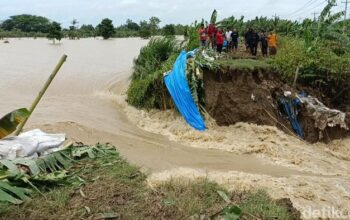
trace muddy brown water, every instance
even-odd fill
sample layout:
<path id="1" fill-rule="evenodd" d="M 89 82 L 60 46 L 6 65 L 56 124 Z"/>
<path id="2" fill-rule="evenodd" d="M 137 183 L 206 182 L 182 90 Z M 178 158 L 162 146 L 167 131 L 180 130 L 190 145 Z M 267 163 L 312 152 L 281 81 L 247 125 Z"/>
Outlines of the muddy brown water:
<path id="1" fill-rule="evenodd" d="M 51 132 L 65 132 L 69 139 L 88 143 L 103 142 L 109 142 L 116 145 L 123 156 L 133 163 L 153 172 L 168 170 L 180 167 L 191 168 L 213 171 L 239 171 L 256 174 L 264 174 L 274 176 L 303 175 L 307 174 L 284 167 L 269 165 L 263 160 L 251 155 L 238 155 L 218 150 L 197 149 L 170 141 L 166 137 L 144 131 L 129 122 L 122 109 L 114 100 L 118 94 L 112 94 L 122 92 L 127 85 L 132 69 L 133 60 L 138 54 L 141 47 L 147 44 L 146 40 L 131 38 L 127 39 L 115 39 L 106 41 L 95 39 L 82 39 L 77 41 L 63 40 L 60 44 L 52 45 L 47 39 L 11 39 L 9 44 L 0 43 L 0 115 L 4 115 L 14 109 L 29 106 L 46 80 L 55 65 L 63 53 L 69 57 L 30 119 L 26 129 L 38 127 Z"/>

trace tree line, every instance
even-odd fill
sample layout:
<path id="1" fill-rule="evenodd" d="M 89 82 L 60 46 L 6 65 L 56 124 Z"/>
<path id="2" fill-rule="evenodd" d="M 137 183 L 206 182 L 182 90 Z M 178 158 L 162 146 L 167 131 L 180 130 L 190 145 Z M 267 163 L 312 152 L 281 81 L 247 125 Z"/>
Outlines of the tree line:
<path id="1" fill-rule="evenodd" d="M 0 38 L 7 37 L 47 37 L 50 39 L 55 39 L 59 40 L 65 37 L 72 39 L 77 39 L 81 38 L 102 36 L 105 40 L 112 37 L 137 37 L 148 38 L 157 35 L 184 35 L 187 26 L 179 24 L 176 25 L 172 24 L 168 24 L 161 28 L 159 25 L 161 21 L 158 17 L 152 17 L 148 20 L 143 20 L 138 23 L 129 19 L 122 25 L 115 27 L 111 19 L 105 18 L 96 26 L 89 24 L 84 24 L 79 27 L 79 20 L 73 19 L 68 28 L 62 28 L 58 22 L 52 21 L 45 17 L 33 15 L 24 14 L 22 15 L 15 15 L 10 17 L 1 23 L 0 24 Z"/>

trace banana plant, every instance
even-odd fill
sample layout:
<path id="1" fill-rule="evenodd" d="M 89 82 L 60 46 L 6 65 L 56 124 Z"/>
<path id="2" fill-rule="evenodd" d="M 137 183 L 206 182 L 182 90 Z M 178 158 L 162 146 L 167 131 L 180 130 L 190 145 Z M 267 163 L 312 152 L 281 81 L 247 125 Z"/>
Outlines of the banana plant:
<path id="1" fill-rule="evenodd" d="M 217 10 L 214 10 L 211 16 L 210 23 L 212 24 L 216 24 L 217 18 L 217 13 L 218 15 Z"/>
<path id="2" fill-rule="evenodd" d="M 26 108 L 22 108 L 11 112 L 0 119 L 0 139 L 1 139 L 9 135 L 16 130 L 17 126 L 21 123 L 27 118 L 29 117 L 30 113 Z"/>
<path id="3" fill-rule="evenodd" d="M 335 6 L 336 0 L 330 0 L 321 13 L 317 20 L 317 23 L 312 23 L 312 25 L 306 25 L 305 36 L 306 46 L 308 47 L 307 50 L 310 51 L 317 46 L 320 42 L 325 41 L 334 41 L 339 43 L 345 46 L 345 48 L 350 46 L 350 39 L 349 35 L 345 34 L 343 31 L 343 26 L 350 22 L 342 20 L 341 19 L 345 12 L 343 11 L 335 13 L 332 13 L 331 9 Z"/>

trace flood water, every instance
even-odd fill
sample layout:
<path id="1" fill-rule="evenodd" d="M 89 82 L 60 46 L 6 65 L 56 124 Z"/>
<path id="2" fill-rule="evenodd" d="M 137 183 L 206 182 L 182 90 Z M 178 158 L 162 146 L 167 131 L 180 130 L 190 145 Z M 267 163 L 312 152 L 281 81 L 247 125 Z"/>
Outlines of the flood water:
<path id="1" fill-rule="evenodd" d="M 233 170 L 278 176 L 283 176 L 299 172 L 287 168 L 269 165 L 253 156 L 240 156 L 217 150 L 196 149 L 170 141 L 165 137 L 144 131 L 128 121 L 121 108 L 116 102 L 117 94 L 125 90 L 132 70 L 133 59 L 138 55 L 141 47 L 147 44 L 146 40 L 130 38 L 124 39 L 100 40 L 96 39 L 64 40 L 59 44 L 54 45 L 46 39 L 11 39 L 9 44 L 0 43 L 0 115 L 4 115 L 15 109 L 29 106 L 45 82 L 61 56 L 67 54 L 68 58 L 29 121 L 27 128 L 41 128 L 47 131 L 66 133 L 69 139 L 90 143 L 101 142 L 110 142 L 116 145 L 124 157 L 133 163 L 155 172 L 180 167 L 185 167 L 209 170 L 229 171 Z"/>
<path id="2" fill-rule="evenodd" d="M 269 193 L 275 198 L 290 198 L 298 210 L 305 211 L 312 207 L 318 210 L 336 204 L 340 211 L 350 207 L 349 171 L 350 163 L 338 154 L 329 154 L 324 145 L 310 145 L 267 128 L 255 128 L 251 125 L 241 127 L 221 128 L 217 131 L 208 129 L 206 135 L 226 134 L 231 145 L 243 146 L 252 139 L 256 146 L 266 150 L 258 154 L 237 154 L 220 149 L 220 143 L 207 138 L 196 144 L 209 147 L 199 148 L 191 146 L 196 139 L 185 123 L 180 124 L 180 130 L 185 132 L 190 142 L 175 142 L 161 135 L 162 126 L 156 126 L 157 130 L 151 129 L 156 119 L 143 117 L 143 114 L 132 114 L 141 112 L 128 106 L 123 95 L 128 85 L 128 79 L 132 72 L 133 59 L 138 55 L 141 47 L 147 44 L 147 40 L 134 39 L 114 39 L 105 41 L 95 39 L 63 40 L 61 44 L 53 45 L 46 39 L 11 39 L 9 44 L 0 43 L 0 116 L 18 108 L 29 107 L 62 55 L 67 54 L 68 58 L 30 119 L 25 129 L 39 128 L 47 132 L 58 133 L 66 133 L 68 140 L 90 144 L 109 142 L 116 146 L 121 154 L 130 162 L 139 166 L 145 171 L 151 173 L 148 179 L 151 182 L 179 177 L 193 178 L 198 177 L 205 177 L 218 182 L 230 189 L 241 186 L 254 187 L 259 186 L 269 189 Z M 327 149 L 346 149 L 350 140 L 344 140 Z M 133 119 L 141 120 L 142 130 Z M 179 121 L 167 120 L 172 125 Z M 265 141 L 270 135 L 272 142 Z M 244 131 L 244 127 L 250 128 Z M 293 164 L 287 166 L 282 164 Z"/>

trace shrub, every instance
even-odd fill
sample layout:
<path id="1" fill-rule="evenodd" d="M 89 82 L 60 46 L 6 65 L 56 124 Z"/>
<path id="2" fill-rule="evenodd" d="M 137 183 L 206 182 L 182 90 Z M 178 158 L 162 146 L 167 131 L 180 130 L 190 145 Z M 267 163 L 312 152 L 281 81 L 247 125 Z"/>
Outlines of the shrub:
<path id="1" fill-rule="evenodd" d="M 148 75 L 150 75 L 161 68 L 163 63 L 168 60 L 169 57 L 174 53 L 178 53 L 180 50 L 177 45 L 176 39 L 172 38 L 152 38 L 148 44 L 148 45 L 142 48 L 138 57 L 134 61 L 134 71 L 132 75 L 132 79 L 141 79 Z"/>
<path id="2" fill-rule="evenodd" d="M 304 85 L 317 89 L 332 99 L 331 102 L 335 105 L 349 105 L 350 77 L 350 53 L 345 53 L 338 55 L 333 52 L 332 48 L 327 47 L 323 44 L 321 44 L 309 51 L 304 45 L 303 39 L 285 37 L 280 39 L 279 52 L 271 61 L 274 66 L 284 79 L 291 83 L 293 81 L 297 67 L 299 67 L 299 76 L 298 81 Z"/>
<path id="3" fill-rule="evenodd" d="M 180 51 L 178 44 L 174 38 L 153 38 L 146 47 L 142 48 L 140 54 L 134 62 L 134 71 L 132 76 L 132 80 L 127 93 L 128 101 L 130 104 L 138 108 L 144 108 L 149 109 L 153 108 L 164 109 L 171 107 L 171 100 L 163 80 L 163 74 L 171 69 Z"/>

